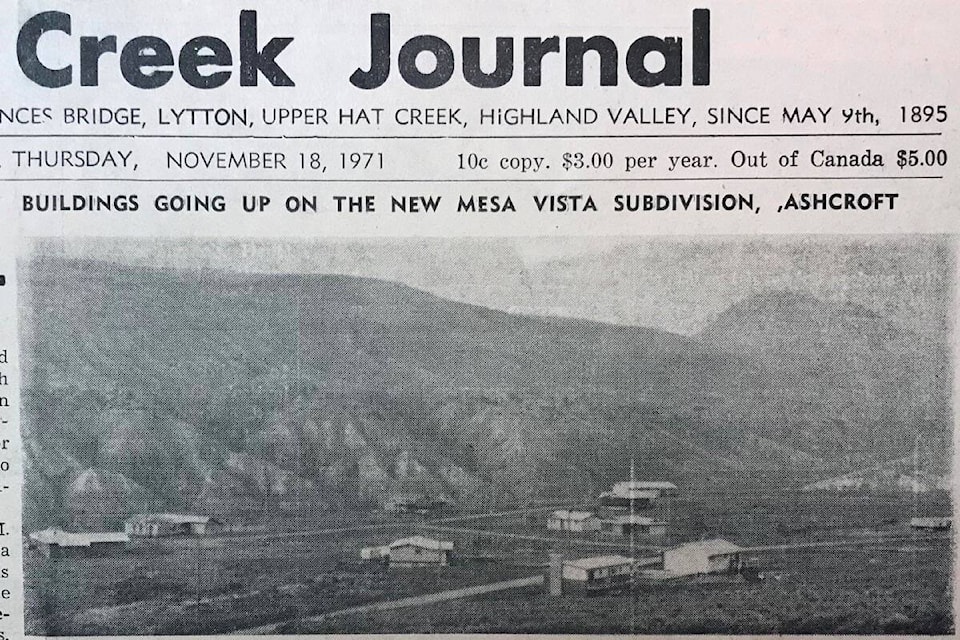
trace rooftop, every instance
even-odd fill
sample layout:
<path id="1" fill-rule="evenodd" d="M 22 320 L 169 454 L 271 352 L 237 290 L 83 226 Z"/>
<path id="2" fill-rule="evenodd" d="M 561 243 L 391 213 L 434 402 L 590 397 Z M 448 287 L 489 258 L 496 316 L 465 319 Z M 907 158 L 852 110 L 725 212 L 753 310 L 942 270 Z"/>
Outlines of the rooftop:
<path id="1" fill-rule="evenodd" d="M 426 549 L 437 550 L 445 550 L 449 551 L 453 550 L 454 546 L 453 542 L 445 541 L 441 541 L 421 536 L 411 536 L 413 537 L 403 538 L 390 543 L 389 547 L 393 548 L 405 546 L 413 546 Z"/>
<path id="2" fill-rule="evenodd" d="M 641 525 L 664 524 L 664 522 L 660 522 L 651 517 L 644 516 L 633 514 L 620 515 L 606 521 L 609 522 L 619 524 L 634 524 Z"/>
<path id="3" fill-rule="evenodd" d="M 629 480 L 617 482 L 612 488 L 616 491 L 639 490 L 657 489 L 658 490 L 677 490 L 677 486 L 671 482 L 665 481 L 652 481 Z"/>
<path id="4" fill-rule="evenodd" d="M 130 517 L 128 521 L 147 522 L 159 522 L 177 524 L 204 524 L 210 521 L 210 517 L 204 516 L 185 514 L 163 513 L 154 513 L 152 514 L 138 514 Z"/>
<path id="5" fill-rule="evenodd" d="M 65 547 L 87 547 L 94 543 L 125 543 L 129 541 L 127 534 L 120 532 L 92 532 L 72 533 L 56 528 L 49 528 L 44 530 L 30 534 L 30 538 L 38 543 L 54 545 Z"/>
<path id="6" fill-rule="evenodd" d="M 720 555 L 724 554 L 735 553 L 742 550 L 743 548 L 733 543 L 723 539 L 712 539 L 686 543 L 673 548 L 670 550 L 681 550 L 695 552 L 705 553 L 709 555 Z"/>
<path id="7" fill-rule="evenodd" d="M 585 511 L 565 510 L 555 510 L 550 517 L 569 520 L 585 520 L 595 516 L 592 512 Z"/>

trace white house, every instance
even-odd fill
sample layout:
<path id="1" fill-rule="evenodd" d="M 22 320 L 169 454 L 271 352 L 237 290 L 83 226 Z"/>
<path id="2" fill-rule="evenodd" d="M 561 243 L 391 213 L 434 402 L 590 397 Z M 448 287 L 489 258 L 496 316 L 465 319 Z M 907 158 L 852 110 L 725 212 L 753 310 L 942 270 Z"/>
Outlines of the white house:
<path id="1" fill-rule="evenodd" d="M 547 521 L 547 526 L 548 530 L 582 532 L 599 531 L 601 527 L 600 519 L 591 512 L 570 510 L 556 510 L 549 515 Z"/>
<path id="2" fill-rule="evenodd" d="M 407 567 L 444 566 L 448 564 L 454 548 L 453 542 L 437 540 L 421 536 L 413 536 L 394 541 L 388 547 L 389 563 L 391 567 Z"/>
<path id="3" fill-rule="evenodd" d="M 910 522 L 910 526 L 915 529 L 944 530 L 952 529 L 952 517 L 913 517 Z"/>
<path id="4" fill-rule="evenodd" d="M 722 539 L 713 539 L 688 543 L 663 551 L 663 569 L 675 575 L 685 575 L 734 572 L 739 570 L 742 547 Z"/>
<path id="5" fill-rule="evenodd" d="M 650 517 L 633 514 L 623 514 L 601 522 L 602 530 L 616 536 L 627 537 L 633 534 L 652 536 L 665 536 L 667 531 L 667 524 Z"/>

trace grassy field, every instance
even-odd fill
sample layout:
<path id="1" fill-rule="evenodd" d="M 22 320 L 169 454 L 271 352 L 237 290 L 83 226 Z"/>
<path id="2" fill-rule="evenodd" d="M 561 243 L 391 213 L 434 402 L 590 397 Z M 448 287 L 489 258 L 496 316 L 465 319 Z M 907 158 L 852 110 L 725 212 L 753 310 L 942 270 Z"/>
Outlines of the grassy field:
<path id="1" fill-rule="evenodd" d="M 183 539 L 140 542 L 124 556 L 105 558 L 75 558 L 50 560 L 32 552 L 25 561 L 27 632 L 42 635 L 215 633 L 319 613 L 331 609 L 527 575 L 531 570 L 522 567 L 462 565 L 439 570 L 398 571 L 360 562 L 360 547 L 384 543 L 411 532 L 403 527 L 382 532 L 359 532 L 348 535 L 303 536 L 264 540 L 254 536 L 234 538 Z"/>
<path id="2" fill-rule="evenodd" d="M 287 623 L 282 630 L 309 632 L 403 632 L 700 633 L 945 633 L 954 628 L 950 604 L 952 549 L 948 541 L 911 541 L 907 520 L 914 507 L 911 496 L 738 494 L 735 502 L 718 493 L 678 499 L 673 506 L 673 542 L 717 535 L 746 546 L 830 540 L 854 540 L 883 535 L 909 538 L 866 547 L 766 552 L 760 556 L 767 580 L 756 584 L 737 579 L 695 578 L 645 585 L 632 594 L 550 597 L 537 591 L 518 591 L 424 607 L 338 618 L 327 623 Z M 448 533 L 440 536 L 454 541 L 459 556 L 488 556 L 488 563 L 468 562 L 433 570 L 390 570 L 360 562 L 359 549 L 418 532 L 414 521 L 390 528 L 330 534 L 265 537 L 291 529 L 310 530 L 382 523 L 384 515 L 338 514 L 310 522 L 276 523 L 233 537 L 141 541 L 123 557 L 50 560 L 31 552 L 25 561 L 27 633 L 42 635 L 127 634 L 204 634 L 300 619 L 355 605 L 532 575 L 541 571 L 551 549 L 572 558 L 613 552 L 580 544 L 579 536 L 546 531 L 542 511 L 534 517 L 508 516 L 449 525 L 571 540 L 559 543 Z M 941 496 L 922 505 L 925 513 L 949 513 L 949 498 Z"/>
<path id="3" fill-rule="evenodd" d="M 431 632 L 493 633 L 732 633 L 736 634 L 811 633 L 871 634 L 886 633 L 944 634 L 952 632 L 950 596 L 949 548 L 944 542 L 924 547 L 922 551 L 900 550 L 809 552 L 791 552 L 768 557 L 767 579 L 760 583 L 747 583 L 740 579 L 681 579 L 642 586 L 633 593 L 599 596 L 566 595 L 555 599 L 537 590 L 524 593 L 513 592 L 432 606 L 335 619 L 325 623 L 302 624 L 289 629 L 304 633 L 373 632 L 387 630 L 398 633 Z"/>

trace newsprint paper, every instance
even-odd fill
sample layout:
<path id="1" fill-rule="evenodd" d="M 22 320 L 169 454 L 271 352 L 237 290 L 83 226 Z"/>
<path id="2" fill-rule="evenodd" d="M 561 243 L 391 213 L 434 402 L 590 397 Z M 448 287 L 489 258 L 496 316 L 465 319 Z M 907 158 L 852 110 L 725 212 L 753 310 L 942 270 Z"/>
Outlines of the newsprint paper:
<path id="1" fill-rule="evenodd" d="M 960 4 L 954 0 L 689 0 L 525 1 L 6 0 L 0 17 L 0 640 L 45 637 L 360 635 L 611 636 L 953 636 L 956 632 L 954 488 L 958 251 L 960 232 Z"/>

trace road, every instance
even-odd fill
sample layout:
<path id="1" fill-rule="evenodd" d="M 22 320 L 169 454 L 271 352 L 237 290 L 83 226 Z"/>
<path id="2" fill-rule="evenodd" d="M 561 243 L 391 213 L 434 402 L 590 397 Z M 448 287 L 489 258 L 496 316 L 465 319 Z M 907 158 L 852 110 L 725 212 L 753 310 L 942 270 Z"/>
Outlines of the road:
<path id="1" fill-rule="evenodd" d="M 583 546 L 590 546 L 624 550 L 632 549 L 636 550 L 661 551 L 661 547 L 652 546 L 630 545 L 629 541 L 618 542 L 602 541 L 580 538 L 562 538 L 525 534 L 508 533 L 494 530 L 441 526 L 425 523 L 417 526 L 425 530 L 452 533 L 487 536 L 510 539 L 561 544 L 573 544 Z"/>
<path id="2" fill-rule="evenodd" d="M 543 575 L 535 575 L 530 577 L 451 590 L 402 598 L 397 600 L 379 602 L 356 606 L 329 612 L 320 615 L 302 619 L 302 622 L 315 623 L 346 615 L 427 605 L 445 601 L 464 598 L 511 589 L 524 588 L 542 585 L 546 579 Z M 234 631 L 231 635 L 259 635 L 276 633 L 280 627 L 290 622 L 289 620 L 258 627 Z"/>
<path id="3" fill-rule="evenodd" d="M 895 542 L 925 542 L 950 540 L 949 536 L 912 536 L 880 536 L 834 541 L 805 542 L 776 545 L 769 545 L 744 548 L 741 552 L 758 553 L 794 550 L 810 548 L 865 546 Z"/>
<path id="4" fill-rule="evenodd" d="M 538 507 L 525 508 L 494 512 L 444 517 L 435 520 L 413 521 L 395 521 L 338 527 L 313 529 L 284 532 L 240 533 L 228 533 L 218 537 L 218 539 L 246 539 L 255 538 L 259 540 L 282 539 L 310 536 L 317 536 L 338 535 L 348 533 L 385 530 L 402 527 L 415 527 L 463 522 L 549 511 L 555 510 L 563 507 L 557 506 L 542 506 Z"/>

